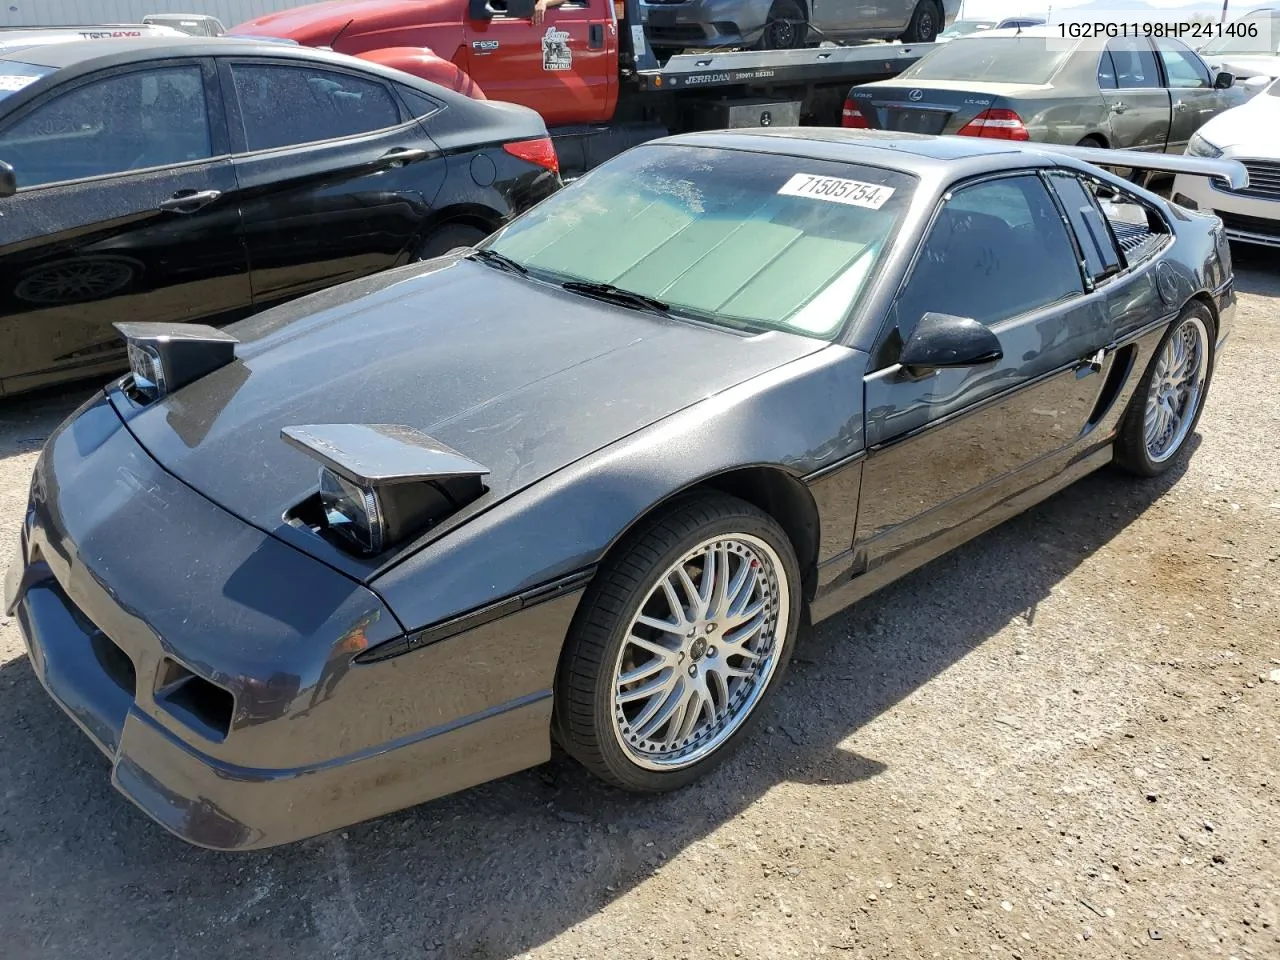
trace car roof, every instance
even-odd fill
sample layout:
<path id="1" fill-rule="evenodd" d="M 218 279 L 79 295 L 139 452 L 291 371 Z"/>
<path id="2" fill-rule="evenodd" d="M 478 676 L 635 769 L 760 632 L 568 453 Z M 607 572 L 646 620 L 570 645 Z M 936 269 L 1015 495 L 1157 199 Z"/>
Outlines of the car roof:
<path id="1" fill-rule="evenodd" d="M 941 136 L 861 129 L 799 127 L 791 128 L 750 128 L 682 134 L 649 143 L 729 149 L 877 167 L 915 176 L 921 180 L 926 192 L 972 177 L 1009 170 L 1054 167 L 1088 171 L 1088 164 L 1040 148 L 1040 144 L 1005 141 L 973 137 Z"/>
<path id="2" fill-rule="evenodd" d="M 347 56 L 313 48 L 283 44 L 267 39 L 183 36 L 167 37 L 114 38 L 88 42 L 80 40 L 0 51 L 0 61 L 13 60 L 59 70 L 74 69 L 87 71 L 117 65 L 177 57 L 268 55 L 276 57 L 293 57 L 310 61 L 325 60 L 338 64 L 352 62 Z M 366 61 L 368 67 L 377 73 L 377 65 Z"/>

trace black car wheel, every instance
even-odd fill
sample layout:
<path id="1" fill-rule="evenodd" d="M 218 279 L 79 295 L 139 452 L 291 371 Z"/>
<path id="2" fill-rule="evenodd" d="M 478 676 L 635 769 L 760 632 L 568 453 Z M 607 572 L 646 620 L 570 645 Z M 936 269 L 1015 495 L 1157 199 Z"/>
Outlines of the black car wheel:
<path id="1" fill-rule="evenodd" d="M 41 306 L 55 306 L 99 300 L 121 293 L 132 283 L 139 270 L 134 262 L 123 258 L 104 256 L 87 256 L 57 262 L 30 270 L 19 279 L 14 289 L 14 295 L 21 300 Z"/>
<path id="2" fill-rule="evenodd" d="M 1153 477 L 1167 470 L 1196 428 L 1209 389 L 1215 362 L 1215 328 L 1211 313 L 1203 303 L 1194 300 L 1183 311 L 1162 339 L 1126 410 L 1116 442 L 1116 463 L 1124 469 L 1139 476 Z"/>
<path id="3" fill-rule="evenodd" d="M 915 9 L 906 31 L 900 38 L 905 43 L 930 43 L 934 42 L 941 28 L 941 16 L 939 8 L 935 0 L 920 0 Z"/>
<path id="4" fill-rule="evenodd" d="M 466 224 L 453 223 L 445 225 L 428 236 L 419 249 L 416 259 L 420 261 L 428 260 L 473 247 L 485 239 L 487 233 L 479 228 Z"/>
<path id="5" fill-rule="evenodd" d="M 803 47 L 807 39 L 808 25 L 804 9 L 797 0 L 776 0 L 769 12 L 758 46 L 761 49 L 794 49 Z"/>
<path id="6" fill-rule="evenodd" d="M 724 494 L 683 497 L 634 532 L 600 569 L 580 607 L 561 659 L 555 695 L 557 727 L 564 749 L 604 781 L 628 790 L 657 791 L 676 788 L 695 780 L 720 761 L 739 743 L 783 672 L 791 654 L 800 615 L 800 579 L 796 555 L 786 534 L 774 519 L 748 503 Z"/>

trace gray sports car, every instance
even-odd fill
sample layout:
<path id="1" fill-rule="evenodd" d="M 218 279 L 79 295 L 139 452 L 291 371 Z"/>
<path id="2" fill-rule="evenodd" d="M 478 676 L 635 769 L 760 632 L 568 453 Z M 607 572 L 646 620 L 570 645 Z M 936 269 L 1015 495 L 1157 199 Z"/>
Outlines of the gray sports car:
<path id="1" fill-rule="evenodd" d="M 781 129 L 681 136 L 630 150 L 539 205 L 477 248 L 337 287 L 220 330 L 192 325 L 121 324 L 133 371 L 87 400 L 50 438 L 36 467 L 17 560 L 6 579 L 5 608 L 17 617 L 41 682 L 110 760 L 114 785 L 166 828 L 195 844 L 235 850 L 283 843 L 394 810 L 547 761 L 554 741 L 606 782 L 642 792 L 677 788 L 706 773 L 746 736 L 779 686 L 799 631 L 1109 462 L 1141 477 L 1166 471 L 1195 429 L 1235 307 L 1231 257 L 1218 219 L 1180 209 L 1085 162 L 1136 163 L 1247 184 L 1239 163 L 905 135 Z"/>

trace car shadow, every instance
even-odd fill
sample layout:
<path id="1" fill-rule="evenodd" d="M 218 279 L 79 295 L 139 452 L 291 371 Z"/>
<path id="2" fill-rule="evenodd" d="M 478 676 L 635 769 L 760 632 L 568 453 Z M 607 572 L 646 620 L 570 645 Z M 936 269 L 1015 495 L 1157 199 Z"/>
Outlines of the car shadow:
<path id="1" fill-rule="evenodd" d="M 826 788 L 842 786 L 841 802 L 896 762 L 859 753 L 858 730 L 938 676 L 1019 616 L 1033 618 L 1037 605 L 1084 560 L 1117 535 L 1176 483 L 1187 462 L 1184 456 L 1164 477 L 1139 482 L 1105 469 L 818 626 L 800 645 L 785 683 L 743 749 L 703 781 L 674 794 L 633 797 L 603 786 L 562 757 L 536 769 L 313 840 L 243 855 L 195 850 L 168 835 L 110 788 L 107 762 L 44 693 L 25 656 L 0 669 L 0 881 L 8 890 L 0 902 L 0 924 L 14 957 L 227 956 L 230 948 L 245 956 L 430 957 L 505 960 L 565 932 L 643 881 L 665 860 L 713 834 L 767 792 L 791 782 L 813 785 L 818 804 Z"/>
<path id="2" fill-rule="evenodd" d="M 27 453 L 38 453 L 53 430 L 93 394 L 100 384 L 87 382 L 69 388 L 65 386 L 53 387 L 10 398 L 0 397 L 0 461 Z"/>

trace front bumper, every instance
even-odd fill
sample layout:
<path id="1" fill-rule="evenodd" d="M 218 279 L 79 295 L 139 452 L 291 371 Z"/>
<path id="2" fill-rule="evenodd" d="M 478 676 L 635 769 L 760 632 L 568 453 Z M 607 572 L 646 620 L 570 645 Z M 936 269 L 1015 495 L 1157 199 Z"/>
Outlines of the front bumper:
<path id="1" fill-rule="evenodd" d="M 1205 177 L 1177 176 L 1169 196 L 1178 203 L 1180 197 L 1192 201 L 1198 210 L 1211 211 L 1222 219 L 1227 237 L 1233 241 L 1280 248 L 1280 200 L 1271 200 L 1260 197 L 1243 195 L 1214 185 Z"/>
<path id="2" fill-rule="evenodd" d="M 698 47 L 745 46 L 755 42 L 762 32 L 768 13 L 767 7 L 757 11 L 754 4 L 717 0 L 679 0 L 675 2 L 641 3 L 641 15 L 650 45 L 656 47 Z"/>
<path id="3" fill-rule="evenodd" d="M 404 656 L 368 665 L 352 664 L 353 653 L 401 635 L 400 626 L 374 593 L 227 513 L 162 470 L 132 438 L 104 397 L 79 411 L 51 437 L 37 466 L 16 560 L 5 575 L 5 609 L 17 616 L 33 669 L 49 693 L 112 762 L 112 784 L 163 826 L 190 843 L 218 849 L 248 849 L 290 842 L 408 806 L 545 761 L 549 757 L 550 685 L 558 649 L 578 595 L 568 596 Z M 493 667 L 522 617 L 535 617 L 545 660 L 495 678 Z M 202 690 L 223 691 L 226 715 L 204 708 L 173 678 L 190 674 Z"/>

